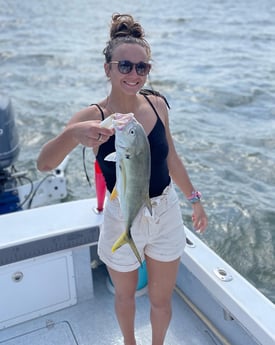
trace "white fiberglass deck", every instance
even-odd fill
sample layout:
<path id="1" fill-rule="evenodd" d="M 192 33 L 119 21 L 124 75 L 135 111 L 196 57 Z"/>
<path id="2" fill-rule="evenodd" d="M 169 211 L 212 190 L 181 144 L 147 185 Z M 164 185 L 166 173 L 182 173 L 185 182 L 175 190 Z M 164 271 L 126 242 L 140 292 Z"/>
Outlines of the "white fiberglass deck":
<path id="1" fill-rule="evenodd" d="M 99 263 L 96 250 L 98 236 L 103 216 L 94 214 L 95 200 L 91 199 L 55 205 L 0 216 L 0 344 L 9 345 L 122 345 L 123 341 L 116 319 L 113 306 L 114 297 L 107 287 L 107 273 L 103 263 L 91 270 L 91 266 L 96 267 Z M 275 345 L 274 327 L 275 321 L 275 306 L 187 229 L 188 244 L 182 257 L 177 280 L 177 289 L 173 295 L 173 317 L 167 335 L 165 345 Z M 136 335 L 139 345 L 151 345 L 150 308 L 147 294 L 137 297 L 136 324 Z M 222 273 L 219 278 L 215 272 L 218 268 Z"/>
<path id="2" fill-rule="evenodd" d="M 103 265 L 93 271 L 94 283 L 94 297 L 81 302 L 76 305 L 28 322 L 0 331 L 0 344 L 11 345 L 29 344 L 36 345 L 73 345 L 77 344 L 86 345 L 122 345 L 123 343 L 120 331 L 115 317 L 113 305 L 113 295 L 107 287 L 106 278 L 107 277 L 105 268 Z M 173 318 L 170 325 L 165 344 L 168 345 L 200 345 L 198 344 L 209 345 L 218 344 L 216 340 L 214 342 L 210 332 L 175 292 L 173 298 Z M 137 297 L 136 326 L 136 336 L 138 341 L 138 345 L 151 345 L 151 331 L 149 319 L 149 303 L 147 294 Z"/>

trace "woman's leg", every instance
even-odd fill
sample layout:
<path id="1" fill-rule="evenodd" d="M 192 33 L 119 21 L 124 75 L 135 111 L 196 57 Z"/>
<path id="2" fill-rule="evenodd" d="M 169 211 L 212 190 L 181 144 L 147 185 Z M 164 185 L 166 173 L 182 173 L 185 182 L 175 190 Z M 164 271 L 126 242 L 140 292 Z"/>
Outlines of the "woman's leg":
<path id="1" fill-rule="evenodd" d="M 151 304 L 151 312 L 152 338 L 152 345 L 163 345 L 166 333 L 172 316 L 171 303 L 171 299 L 176 280 L 180 258 L 171 262 L 163 262 L 157 261 L 147 256 L 146 255 L 146 260 L 148 276 L 148 291 Z"/>
<path id="2" fill-rule="evenodd" d="M 119 272 L 112 269 L 108 268 L 108 270 L 115 288 L 115 309 L 117 317 L 124 339 L 124 345 L 136 345 L 135 336 L 134 326 L 135 320 L 135 294 L 137 285 L 138 277 L 138 272 L 137 270 L 129 272 Z"/>

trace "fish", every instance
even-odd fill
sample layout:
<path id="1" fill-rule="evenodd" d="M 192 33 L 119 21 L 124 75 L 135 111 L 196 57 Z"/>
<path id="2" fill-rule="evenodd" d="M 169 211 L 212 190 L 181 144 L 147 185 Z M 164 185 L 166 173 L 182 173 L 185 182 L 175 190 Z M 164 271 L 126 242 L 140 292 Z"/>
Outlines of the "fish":
<path id="1" fill-rule="evenodd" d="M 133 251 L 141 266 L 142 266 L 142 260 L 131 234 L 131 228 L 134 221 L 141 208 L 145 205 L 152 216 L 152 207 L 149 195 L 149 187 L 151 171 L 151 162 L 150 147 L 148 139 L 143 127 L 135 118 L 133 113 L 123 114 L 116 113 L 112 119 L 112 124 L 115 131 L 115 151 L 107 156 L 105 160 L 116 162 L 116 184 L 111 194 L 111 200 L 117 197 L 120 203 L 122 215 L 125 221 L 125 230 L 118 239 L 112 246 L 112 252 L 114 252 L 122 246 L 128 243 Z"/>

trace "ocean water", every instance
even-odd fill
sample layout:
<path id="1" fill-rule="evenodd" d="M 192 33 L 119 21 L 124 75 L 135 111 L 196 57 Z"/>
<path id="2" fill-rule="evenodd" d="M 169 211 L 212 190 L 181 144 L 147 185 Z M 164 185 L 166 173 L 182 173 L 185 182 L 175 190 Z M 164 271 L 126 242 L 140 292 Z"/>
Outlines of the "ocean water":
<path id="1" fill-rule="evenodd" d="M 108 38 L 110 18 L 113 12 L 125 12 L 133 14 L 143 25 L 153 52 L 153 67 L 150 77 L 150 84 L 167 97 L 171 105 L 170 124 L 177 151 L 184 161 L 193 182 L 197 188 L 203 192 L 203 201 L 209 217 L 209 228 L 201 238 L 206 243 L 271 300 L 275 301 L 275 60 L 275 2 L 271 0 L 210 0 L 140 1 L 136 2 L 81 0 L 60 1 L 46 0 L 0 0 L 0 92 L 11 97 L 16 116 L 22 150 L 15 166 L 19 170 L 28 169 L 30 178 L 35 179 L 45 176 L 36 170 L 36 159 L 42 145 L 60 131 L 74 112 L 93 102 L 97 102 L 108 94 L 109 85 L 104 75 L 102 51 Z M 67 200 L 90 197 L 95 195 L 94 187 L 89 188 L 83 171 L 81 147 L 77 147 L 71 154 L 67 172 L 69 194 Z M 191 228 L 191 208 L 180 194 L 184 221 Z M 87 163 L 91 178 L 93 156 L 89 154 Z"/>

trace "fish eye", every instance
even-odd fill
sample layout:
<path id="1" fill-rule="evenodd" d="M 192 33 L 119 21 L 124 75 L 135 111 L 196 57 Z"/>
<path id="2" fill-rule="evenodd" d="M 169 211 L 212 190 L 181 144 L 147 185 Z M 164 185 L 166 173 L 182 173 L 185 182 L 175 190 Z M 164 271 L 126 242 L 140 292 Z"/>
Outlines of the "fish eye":
<path id="1" fill-rule="evenodd" d="M 135 131 L 132 127 L 129 131 L 130 136 L 131 135 L 135 135 Z"/>

